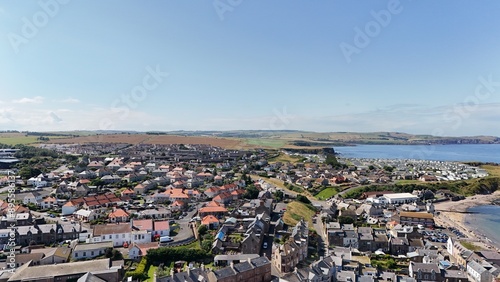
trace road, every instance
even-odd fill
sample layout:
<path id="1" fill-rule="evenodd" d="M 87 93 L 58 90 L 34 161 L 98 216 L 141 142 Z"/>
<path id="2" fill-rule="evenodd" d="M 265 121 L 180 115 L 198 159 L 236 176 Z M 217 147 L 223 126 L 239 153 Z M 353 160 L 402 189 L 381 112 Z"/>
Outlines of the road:
<path id="1" fill-rule="evenodd" d="M 194 211 L 188 212 L 186 216 L 179 220 L 175 220 L 179 227 L 177 235 L 173 236 L 174 242 L 179 241 L 181 241 L 189 238 L 193 236 L 194 235 L 191 226 L 190 228 L 191 223 L 190 220 L 197 214 L 198 210 L 198 209 L 202 207 L 204 203 L 198 203 L 193 210 Z"/>

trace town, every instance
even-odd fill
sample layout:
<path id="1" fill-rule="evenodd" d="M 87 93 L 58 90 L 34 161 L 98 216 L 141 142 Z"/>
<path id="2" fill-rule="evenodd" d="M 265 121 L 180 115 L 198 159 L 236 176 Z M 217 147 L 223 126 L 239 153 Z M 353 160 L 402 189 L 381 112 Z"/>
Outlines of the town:
<path id="1" fill-rule="evenodd" d="M 15 166 L 4 169 L 0 177 L 1 197 L 0 246 L 3 252 L 0 268 L 0 281 L 270 281 L 386 281 L 489 282 L 500 278 L 500 253 L 489 246 L 480 247 L 477 238 L 452 227 L 445 228 L 436 223 L 441 211 L 435 208 L 437 202 L 458 201 L 464 196 L 448 189 L 424 185 L 487 178 L 487 170 L 468 164 L 432 161 L 337 158 L 330 150 L 313 153 L 259 149 L 231 150 L 208 145 L 180 144 L 160 145 L 154 144 L 88 143 L 84 144 L 44 144 L 40 146 L 41 164 L 37 169 Z M 23 162 L 22 149 L 10 150 L 8 158 Z M 400 185 L 401 191 L 387 190 L 388 184 Z M 47 157 L 47 151 L 58 156 Z"/>

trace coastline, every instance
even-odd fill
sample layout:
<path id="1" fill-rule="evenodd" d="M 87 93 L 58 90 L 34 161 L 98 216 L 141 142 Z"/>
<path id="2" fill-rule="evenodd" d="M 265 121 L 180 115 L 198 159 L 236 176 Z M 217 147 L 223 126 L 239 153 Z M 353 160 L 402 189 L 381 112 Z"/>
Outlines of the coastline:
<path id="1" fill-rule="evenodd" d="M 491 205 L 492 202 L 500 198 L 500 191 L 495 191 L 494 193 L 486 195 L 478 195 L 467 197 L 463 200 L 455 202 L 451 201 L 436 203 L 435 206 L 436 211 L 439 211 L 439 215 L 434 216 L 436 224 L 446 228 L 447 227 L 455 227 L 468 237 L 465 240 L 469 241 L 487 250 L 490 249 L 495 249 L 500 252 L 500 242 L 490 240 L 485 232 L 470 223 L 470 214 L 466 213 L 470 208 L 485 205 Z"/>

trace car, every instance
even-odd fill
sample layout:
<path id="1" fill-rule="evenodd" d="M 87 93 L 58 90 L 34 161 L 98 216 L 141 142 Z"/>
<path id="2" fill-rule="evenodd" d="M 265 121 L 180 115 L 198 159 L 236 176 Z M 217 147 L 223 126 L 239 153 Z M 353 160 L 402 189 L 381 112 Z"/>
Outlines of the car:
<path id="1" fill-rule="evenodd" d="M 50 219 L 51 218 L 55 218 L 55 215 L 53 214 L 49 214 Z"/>
<path id="2" fill-rule="evenodd" d="M 61 220 L 65 222 L 69 220 L 67 218 L 63 216 L 64 217 L 60 217 L 60 221 Z"/>
<path id="3" fill-rule="evenodd" d="M 268 245 L 268 243 L 266 242 L 263 243 L 263 248 L 266 249 L 267 249 Z"/>

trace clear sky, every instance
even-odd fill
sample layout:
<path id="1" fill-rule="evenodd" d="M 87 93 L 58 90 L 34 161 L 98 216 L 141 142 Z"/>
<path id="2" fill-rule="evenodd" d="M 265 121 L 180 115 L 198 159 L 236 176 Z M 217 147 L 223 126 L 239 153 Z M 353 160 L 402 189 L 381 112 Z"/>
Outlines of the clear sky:
<path id="1" fill-rule="evenodd" d="M 0 129 L 43 131 L 112 129 L 121 130 L 166 130 L 298 129 L 312 131 L 395 131 L 453 136 L 464 135 L 500 135 L 500 1 L 430 1 L 389 0 L 379 1 L 301 1 L 227 0 L 205 1 L 73 1 L 63 0 L 15 1 L 0 0 Z"/>

